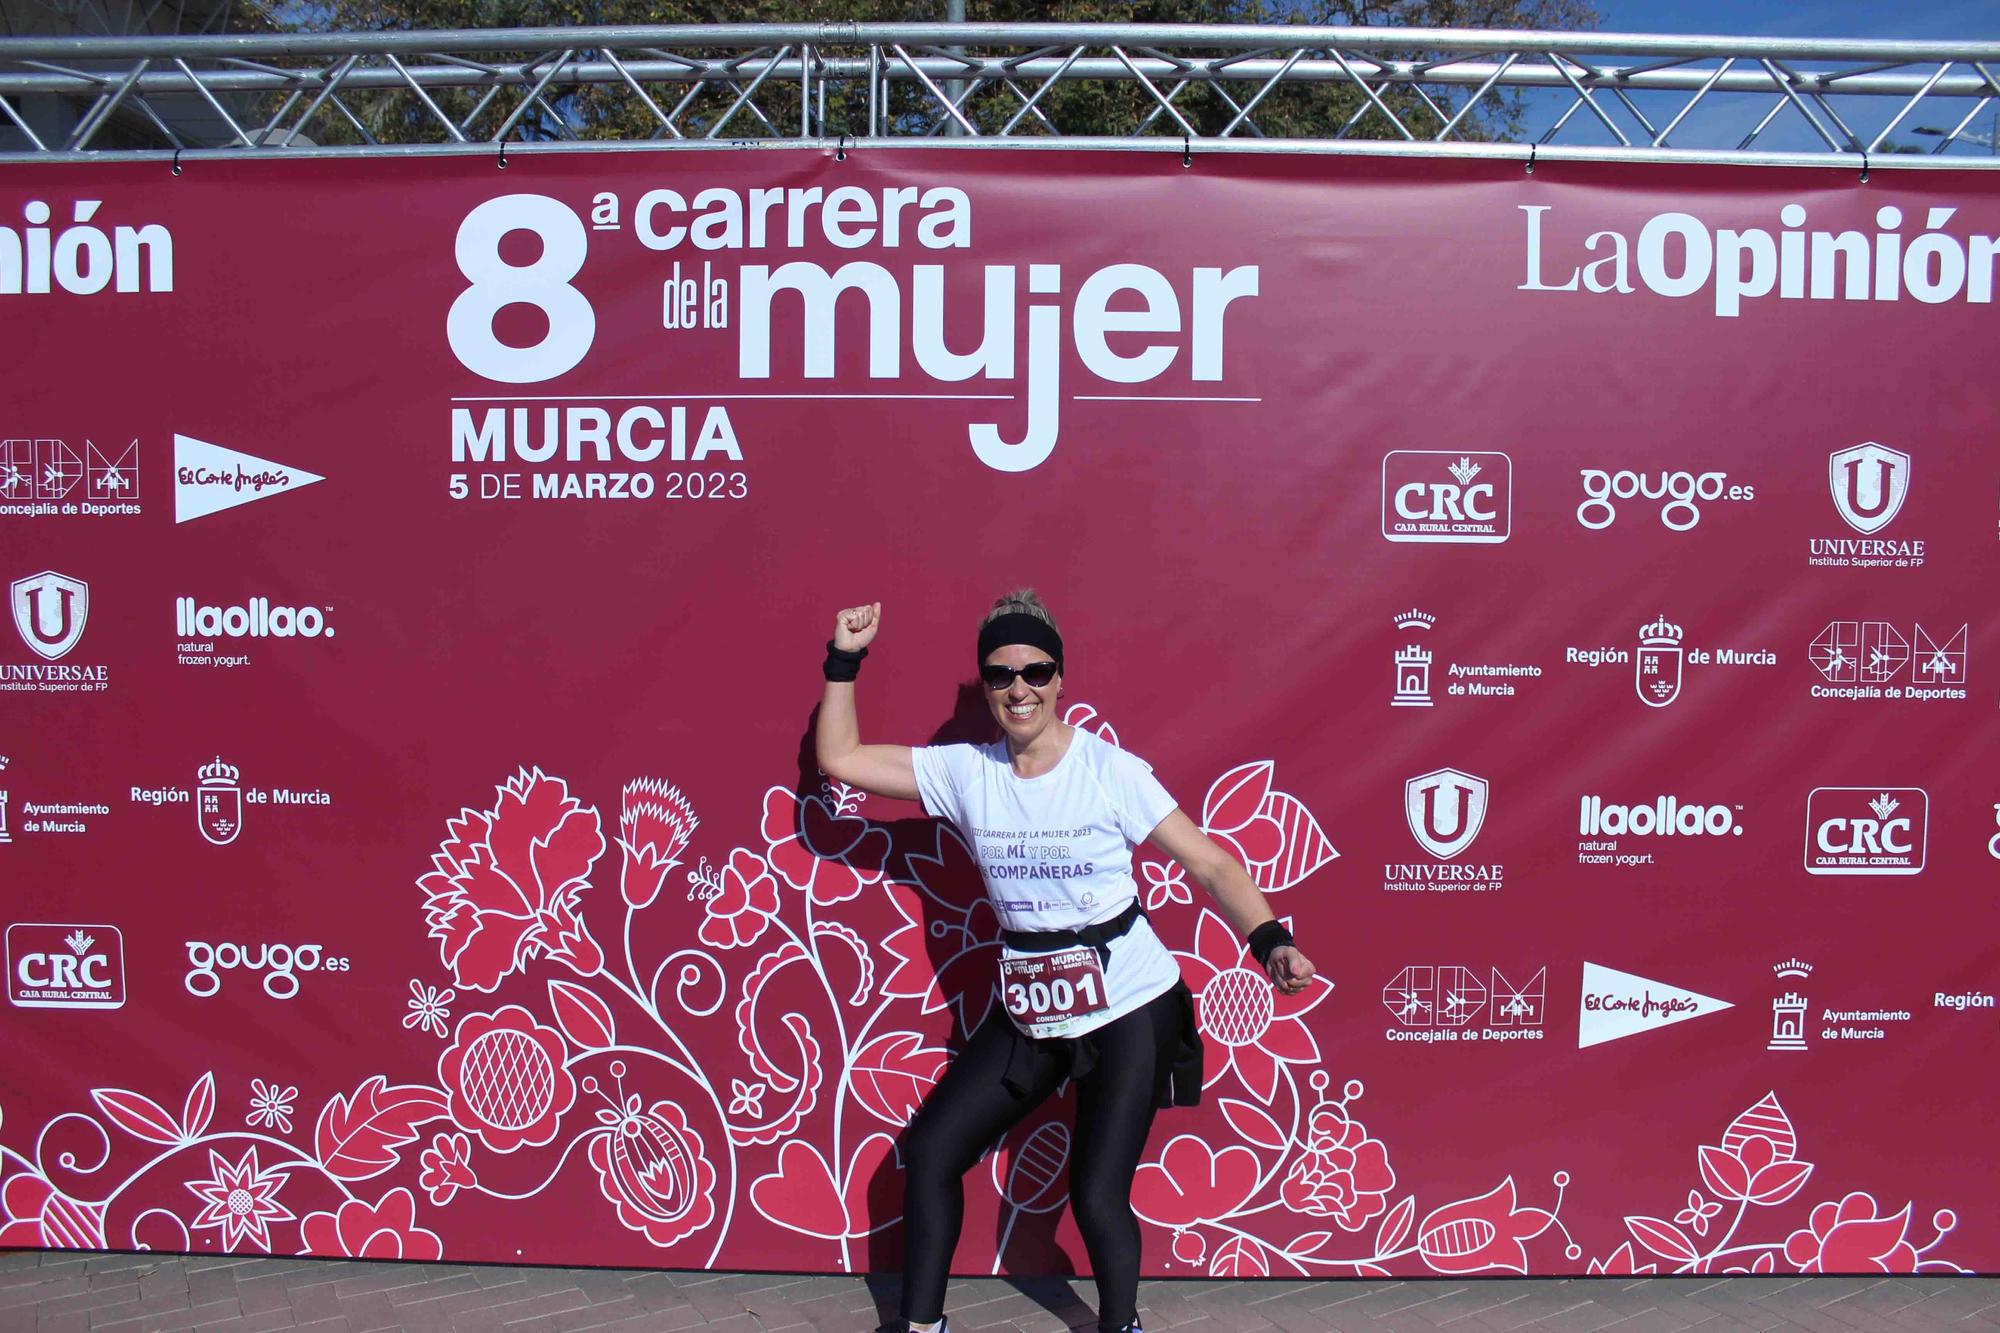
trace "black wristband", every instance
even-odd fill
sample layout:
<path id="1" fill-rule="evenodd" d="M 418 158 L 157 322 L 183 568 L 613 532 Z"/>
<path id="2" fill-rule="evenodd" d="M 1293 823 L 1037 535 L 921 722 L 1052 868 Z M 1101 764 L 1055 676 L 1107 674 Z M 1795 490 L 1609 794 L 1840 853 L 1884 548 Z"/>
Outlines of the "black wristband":
<path id="1" fill-rule="evenodd" d="M 866 657 L 868 649 L 846 650 L 837 648 L 830 639 L 827 644 L 827 656 L 823 666 L 824 678 L 830 682 L 852 682 L 857 678 L 861 661 Z"/>
<path id="2" fill-rule="evenodd" d="M 1247 938 L 1247 944 L 1260 967 L 1268 967 L 1271 955 L 1279 948 L 1292 945 L 1294 941 L 1292 934 L 1282 923 L 1274 919 L 1255 928 Z"/>

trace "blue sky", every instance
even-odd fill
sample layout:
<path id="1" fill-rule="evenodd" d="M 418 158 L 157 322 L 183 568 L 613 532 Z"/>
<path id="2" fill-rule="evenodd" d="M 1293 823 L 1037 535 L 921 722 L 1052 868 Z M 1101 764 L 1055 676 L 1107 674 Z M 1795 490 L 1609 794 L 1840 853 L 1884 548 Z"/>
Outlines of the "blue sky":
<path id="1" fill-rule="evenodd" d="M 2000 41 L 2000 0 L 1824 0 L 1818 3 L 1789 3 L 1767 0 L 1597 0 L 1604 32 L 1704 34 L 1735 36 Z M 1767 97 L 1709 95 L 1673 136 L 1673 147 L 1733 148 L 1771 105 Z M 1940 138 L 1913 133 L 1918 125 L 1950 130 L 1971 106 L 1954 99 L 1926 101 L 1897 129 L 1893 140 L 1929 151 Z M 1866 141 L 1900 108 L 1903 99 L 1851 96 L 1834 101 L 1836 111 Z M 1793 109 L 1787 108 L 1757 142 L 1757 148 L 1821 150 L 1826 146 Z M 1579 111 L 1555 142 L 1573 144 L 1613 142 L 1588 111 Z M 1982 135 L 1982 141 L 1954 143 L 1950 155 L 1984 154 L 1994 122 L 1991 105 L 1966 132 Z M 1537 134 L 1569 104 L 1566 93 L 1530 114 L 1529 129 Z M 1656 125 L 1671 116 L 1680 101 L 1655 96 L 1636 99 Z M 1637 128 L 1625 120 L 1621 110 L 1613 113 L 1630 136 Z"/>

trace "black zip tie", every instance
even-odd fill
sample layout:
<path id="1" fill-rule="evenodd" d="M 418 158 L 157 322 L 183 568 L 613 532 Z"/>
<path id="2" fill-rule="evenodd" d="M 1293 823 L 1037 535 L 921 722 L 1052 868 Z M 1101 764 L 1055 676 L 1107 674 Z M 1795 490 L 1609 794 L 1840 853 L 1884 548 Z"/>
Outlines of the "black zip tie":
<path id="1" fill-rule="evenodd" d="M 1192 164 L 1191 149 L 1191 137 L 1184 132 L 1183 168 L 1191 168 Z"/>
<path id="2" fill-rule="evenodd" d="M 844 131 L 839 135 L 835 157 L 836 162 L 844 162 L 846 159 L 845 144 L 848 137 L 847 133 Z"/>
<path id="3" fill-rule="evenodd" d="M 1869 180 L 1869 163 L 1867 149 L 1861 149 L 1862 164 L 1862 168 L 1859 179 L 1859 183 L 1866 184 Z"/>
<path id="4" fill-rule="evenodd" d="M 508 165 L 506 153 L 507 140 L 503 138 L 500 149 L 497 165 L 499 169 L 506 169 Z"/>
<path id="5" fill-rule="evenodd" d="M 1530 155 L 1525 167 L 1525 174 L 1533 174 L 1535 167 L 1537 148 L 1537 144 L 1531 141 L 1530 146 Z"/>
<path id="6" fill-rule="evenodd" d="M 178 145 L 175 149 L 172 165 L 172 174 L 178 176 L 182 174 L 182 168 L 180 164 L 182 150 Z"/>

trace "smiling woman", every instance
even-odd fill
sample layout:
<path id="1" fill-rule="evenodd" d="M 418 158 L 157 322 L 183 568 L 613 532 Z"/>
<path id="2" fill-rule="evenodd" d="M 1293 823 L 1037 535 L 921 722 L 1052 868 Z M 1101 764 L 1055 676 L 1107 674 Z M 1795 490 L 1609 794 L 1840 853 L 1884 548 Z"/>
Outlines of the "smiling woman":
<path id="1" fill-rule="evenodd" d="M 928 814 L 954 823 L 973 850 L 1002 931 L 998 981 L 1002 1001 L 971 1036 L 910 1123 L 899 1151 L 906 1169 L 904 1323 L 914 1333 L 943 1329 L 943 1290 L 964 1214 L 962 1178 L 983 1151 L 1069 1079 L 1079 1088 L 1070 1199 L 1097 1279 L 1102 1333 L 1136 1333 L 1140 1232 L 1130 1201 L 1138 1163 L 1157 1108 L 1199 1101 L 1202 1053 L 1193 999 L 1176 962 L 1146 921 L 1132 873 L 1132 848 L 1148 841 L 1178 862 L 1215 898 L 1270 985 L 1292 995 L 1310 986 L 1314 973 L 1239 862 L 1196 828 L 1144 763 L 1116 745 L 1060 719 L 1065 644 L 1050 610 L 1031 589 L 1000 597 L 979 625 L 976 664 L 999 741 L 914 748 L 860 743 L 853 683 L 882 622 L 880 602 L 840 612 L 823 671 L 827 682 L 815 729 L 818 764 L 830 778 L 877 794 L 919 800 Z M 1243 982 L 1271 996 L 1254 972 L 1242 969 Z"/>

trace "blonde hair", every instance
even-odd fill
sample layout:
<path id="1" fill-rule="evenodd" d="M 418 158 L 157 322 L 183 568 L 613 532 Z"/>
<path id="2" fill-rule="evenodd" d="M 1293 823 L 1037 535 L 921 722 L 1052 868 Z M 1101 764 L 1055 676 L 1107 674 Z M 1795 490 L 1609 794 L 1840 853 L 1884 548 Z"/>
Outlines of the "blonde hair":
<path id="1" fill-rule="evenodd" d="M 997 598 L 980 623 L 980 629 L 1002 616 L 1010 614 L 1024 614 L 1032 616 L 1046 623 L 1059 634 L 1060 630 L 1052 613 L 1032 588 L 1022 588 Z"/>

